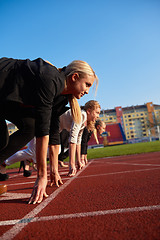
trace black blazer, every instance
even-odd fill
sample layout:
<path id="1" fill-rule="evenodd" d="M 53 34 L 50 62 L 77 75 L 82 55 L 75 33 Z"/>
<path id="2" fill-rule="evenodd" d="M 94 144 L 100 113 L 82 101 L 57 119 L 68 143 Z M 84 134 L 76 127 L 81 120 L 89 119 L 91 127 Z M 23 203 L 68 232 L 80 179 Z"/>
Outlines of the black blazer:
<path id="1" fill-rule="evenodd" d="M 58 122 L 58 116 L 65 111 L 64 107 L 68 102 L 68 96 L 64 95 L 64 96 L 60 95 L 64 88 L 65 78 L 64 71 L 59 72 L 57 68 L 40 58 L 36 59 L 32 61 L 28 59 L 24 60 L 21 60 L 9 58 L 0 58 L 0 103 L 2 104 L 7 101 L 11 101 L 30 106 L 35 108 L 35 136 L 39 137 L 47 135 L 50 133 L 51 119 Z M 58 110 L 59 106 L 61 108 Z"/>

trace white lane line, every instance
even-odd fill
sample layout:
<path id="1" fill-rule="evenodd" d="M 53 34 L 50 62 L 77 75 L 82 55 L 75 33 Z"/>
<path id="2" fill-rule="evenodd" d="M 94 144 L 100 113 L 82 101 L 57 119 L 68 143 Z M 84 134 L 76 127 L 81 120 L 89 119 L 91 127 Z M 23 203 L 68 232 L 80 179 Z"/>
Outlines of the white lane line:
<path id="1" fill-rule="evenodd" d="M 60 193 L 73 181 L 77 178 L 79 174 L 80 174 L 90 165 L 92 161 L 87 165 L 73 177 L 62 185 L 61 187 L 56 190 L 47 198 L 41 203 L 36 207 L 29 213 L 25 216 L 20 221 L 21 224 L 16 224 L 10 229 L 6 232 L 4 233 L 0 239 L 3 240 L 13 239 L 27 224 L 33 220 L 36 215 L 42 211 L 52 200 L 56 198 L 56 196 Z M 25 220 L 28 219 L 32 219 L 29 222 Z"/>
<path id="2" fill-rule="evenodd" d="M 63 219 L 77 218 L 88 217 L 98 216 L 115 214 L 119 214 L 128 212 L 129 213 L 134 212 L 151 211 L 156 210 L 160 210 L 160 205 L 154 205 L 152 206 L 144 206 L 140 207 L 128 208 L 115 209 L 98 211 L 88 212 L 76 213 L 70 214 L 56 215 L 52 216 L 34 217 L 20 219 L 14 220 L 0 221 L 0 226 L 12 225 L 16 224 L 18 225 L 22 225 L 25 223 L 30 223 L 42 221 L 47 221 Z"/>
<path id="3" fill-rule="evenodd" d="M 32 182 L 23 182 L 10 184 L 7 184 L 7 186 L 16 186 L 17 184 L 17 186 L 20 185 L 34 184 L 36 182 L 34 181 Z M 66 177 L 62 178 L 62 180 L 67 180 L 71 178 L 69 177 Z"/>
<path id="4" fill-rule="evenodd" d="M 26 178 L 29 179 L 37 178 L 37 174 L 33 174 L 30 176 Z M 67 177 L 67 175 L 69 171 L 69 170 L 65 172 L 59 172 L 60 176 L 62 175 L 66 175 Z M 22 174 L 18 174 L 20 175 L 9 176 L 9 179 L 19 176 L 22 176 Z M 47 174 L 48 178 L 50 175 L 51 174 Z"/>
<path id="5" fill-rule="evenodd" d="M 109 162 L 107 163 L 111 164 L 109 163 L 114 164 L 120 164 L 124 165 L 122 164 L 126 165 L 130 165 L 143 166 L 155 166 L 153 167 L 159 166 L 160 168 L 160 164 L 146 164 L 132 163 L 127 163 L 125 162 L 121 163 L 117 163 L 113 162 L 115 163 Z"/>
<path id="6" fill-rule="evenodd" d="M 9 172 L 8 175 L 9 173 L 9 178 L 11 179 L 17 177 L 18 176 L 22 176 L 24 174 L 21 173 L 14 175 L 11 176 Z"/>
<path id="7" fill-rule="evenodd" d="M 77 179 L 82 178 L 94 177 L 105 176 L 119 174 L 133 173 L 138 172 L 149 171 L 156 170 L 160 169 L 160 168 L 152 168 L 150 169 L 144 169 L 136 170 L 126 171 L 114 172 L 101 174 L 89 175 L 85 176 L 81 176 Z"/>
<path id="8" fill-rule="evenodd" d="M 23 176 L 23 173 L 19 173 L 14 175 L 10 175 L 12 173 L 9 172 L 7 173 L 9 176 L 9 179 L 15 178 L 21 176 Z M 32 172 L 32 174 L 29 178 L 28 176 L 29 180 L 31 178 L 37 178 L 37 175 L 35 171 L 33 174 Z M 59 170 L 60 175 L 62 175 L 66 174 L 67 175 L 69 171 L 69 170 L 64 172 L 64 170 L 62 173 L 62 170 Z M 49 174 L 48 175 L 49 177 Z"/>
<path id="9" fill-rule="evenodd" d="M 8 192 L 4 193 L 4 194 L 0 196 L 0 201 L 8 200 L 19 199 L 23 199 L 28 198 L 32 195 L 31 194 L 21 193 L 11 193 Z"/>
<path id="10" fill-rule="evenodd" d="M 0 226 L 14 225 L 15 224 L 19 222 L 19 220 L 7 220 L 5 221 L 0 221 Z"/>
<path id="11" fill-rule="evenodd" d="M 102 164 L 102 162 L 97 165 L 100 166 L 105 164 L 109 164 L 113 165 L 111 164 L 122 165 L 130 165 L 145 166 L 155 166 L 156 168 L 156 166 L 160 167 L 160 164 L 144 164 L 134 163 L 120 162 L 110 162 L 106 161 L 108 162 L 103 162 Z M 91 167 L 98 167 L 96 166 L 97 162 L 96 164 L 94 163 L 95 164 Z"/>
<path id="12" fill-rule="evenodd" d="M 34 181 L 32 182 L 23 182 L 10 184 L 7 184 L 7 186 L 13 186 L 18 185 L 16 186 L 21 185 L 30 184 L 34 184 L 36 182 Z"/>
<path id="13" fill-rule="evenodd" d="M 70 170 L 63 172 L 60 171 L 60 173 L 59 171 L 60 175 L 67 175 L 69 171 Z"/>
<path id="14" fill-rule="evenodd" d="M 139 154 L 135 154 L 135 155 L 131 155 L 117 156 L 109 157 L 105 157 L 94 159 L 94 163 L 100 162 L 100 160 L 104 160 L 108 159 L 106 160 L 117 161 L 137 161 L 137 157 L 136 159 L 134 158 L 136 155 L 139 156 L 141 155 Z M 148 158 L 147 160 L 143 158 L 142 160 L 141 157 L 138 158 L 138 161 L 153 161 L 151 162 L 159 160 L 159 156 L 153 156 L 153 160 L 151 157 L 152 157 L 151 155 L 149 160 Z M 127 159 L 125 158 L 128 157 Z"/>

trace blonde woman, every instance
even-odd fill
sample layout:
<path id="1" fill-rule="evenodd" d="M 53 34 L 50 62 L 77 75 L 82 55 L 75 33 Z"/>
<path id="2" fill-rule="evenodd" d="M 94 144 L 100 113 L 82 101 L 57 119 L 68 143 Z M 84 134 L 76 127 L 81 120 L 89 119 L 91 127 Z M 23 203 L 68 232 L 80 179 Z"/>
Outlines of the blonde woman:
<path id="1" fill-rule="evenodd" d="M 86 103 L 84 107 L 82 107 L 81 114 L 81 121 L 80 123 L 76 123 L 73 119 L 70 110 L 66 111 L 60 118 L 60 132 L 64 130 L 64 129 L 68 131 L 69 133 L 68 145 L 69 149 L 69 171 L 68 176 L 72 177 L 76 174 L 77 170 L 75 158 L 76 158 L 78 167 L 79 170 L 83 167 L 83 163 L 81 161 L 81 140 L 84 128 L 87 126 L 92 129 L 96 120 L 99 116 L 101 108 L 100 109 L 100 105 L 97 101 L 93 100 L 91 100 Z M 51 170 L 50 168 L 51 174 L 51 186 L 55 180 L 56 185 L 59 186 L 59 183 L 62 184 L 62 181 L 58 172 L 58 154 L 55 155 L 54 146 L 55 148 L 55 140 L 56 138 L 52 135 L 50 138 L 49 148 L 50 150 L 50 158 Z M 61 142 L 61 146 L 65 143 Z M 67 157 L 66 153 L 65 156 Z"/>
<path id="2" fill-rule="evenodd" d="M 86 94 L 87 94 L 95 79 L 98 81 L 96 76 L 93 70 L 88 63 L 81 61 L 74 61 L 67 66 L 61 69 L 56 68 L 51 64 L 40 58 L 36 59 L 32 61 L 28 59 L 23 60 L 8 58 L 1 58 L 0 61 L 0 140 L 0 163 L 2 163 L 9 157 L 19 150 L 24 146 L 36 135 L 36 159 L 38 171 L 37 172 L 37 177 L 29 203 L 39 203 L 43 200 L 43 196 L 47 197 L 46 191 L 47 181 L 47 173 L 46 160 L 48 145 L 51 119 L 53 119 L 57 124 L 59 115 L 63 113 L 65 105 L 67 104 L 69 100 L 75 122 L 80 122 L 80 109 L 76 99 L 79 99 Z M 18 127 L 18 131 L 9 136 L 5 119 L 12 122 Z"/>

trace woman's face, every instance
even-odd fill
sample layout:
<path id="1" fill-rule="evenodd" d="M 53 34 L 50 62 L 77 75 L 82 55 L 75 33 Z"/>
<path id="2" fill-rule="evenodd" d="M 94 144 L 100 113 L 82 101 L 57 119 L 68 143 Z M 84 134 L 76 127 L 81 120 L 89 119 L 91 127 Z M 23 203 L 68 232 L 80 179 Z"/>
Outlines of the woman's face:
<path id="1" fill-rule="evenodd" d="M 79 77 L 79 74 L 76 73 L 72 75 L 72 94 L 78 99 L 79 99 L 86 94 L 88 94 L 90 88 L 93 84 L 95 78 L 92 76 L 87 75 L 84 77 Z"/>
<path id="2" fill-rule="evenodd" d="M 104 132 L 105 132 L 105 128 L 106 128 L 104 121 L 102 125 L 103 126 L 99 125 L 97 126 L 97 130 L 100 135 Z"/>
<path id="3" fill-rule="evenodd" d="M 100 111 L 101 111 L 100 107 L 97 107 L 93 110 L 89 109 L 85 112 L 87 112 L 87 120 L 90 121 L 96 121 L 99 117 Z"/>

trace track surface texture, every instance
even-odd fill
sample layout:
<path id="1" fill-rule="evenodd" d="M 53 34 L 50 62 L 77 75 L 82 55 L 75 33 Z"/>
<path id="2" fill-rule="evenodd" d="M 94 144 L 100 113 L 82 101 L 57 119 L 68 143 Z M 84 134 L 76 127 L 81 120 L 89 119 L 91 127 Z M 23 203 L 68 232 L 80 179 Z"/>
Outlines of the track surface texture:
<path id="1" fill-rule="evenodd" d="M 23 177 L 22 173 L 18 174 L 15 170 L 8 170 L 10 178 L 5 182 L 0 182 L 8 185 L 8 192 L 0 196 L 0 240 L 25 239 L 42 240 L 40 239 L 63 240 L 131 240 L 143 240 L 160 239 L 160 152 L 154 153 L 133 155 L 108 158 L 92 159 L 85 168 L 78 172 L 76 176 L 71 178 L 67 177 L 68 168 L 59 168 L 60 173 L 64 184 L 57 188 L 55 186 L 47 187 L 48 198 L 44 199 L 42 203 L 34 205 L 28 205 L 27 202 L 32 190 L 36 176 L 36 171 L 28 178 Z"/>

